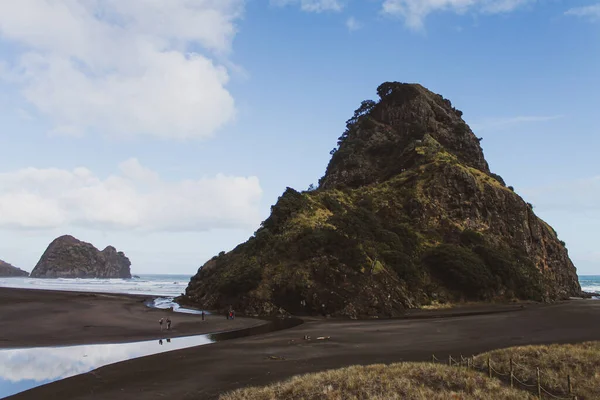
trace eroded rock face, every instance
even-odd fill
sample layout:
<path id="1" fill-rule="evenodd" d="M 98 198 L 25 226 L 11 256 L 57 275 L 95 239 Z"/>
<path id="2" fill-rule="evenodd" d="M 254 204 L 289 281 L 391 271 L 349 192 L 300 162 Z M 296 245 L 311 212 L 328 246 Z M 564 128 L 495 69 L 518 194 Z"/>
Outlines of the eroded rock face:
<path id="1" fill-rule="evenodd" d="M 25 277 L 29 276 L 29 273 L 1 260 L 0 261 L 0 277 Z"/>
<path id="2" fill-rule="evenodd" d="M 40 278 L 131 278 L 130 268 L 131 262 L 122 252 L 118 252 L 114 247 L 110 246 L 101 251 L 95 248 L 92 244 L 80 241 L 72 236 L 66 235 L 54 240 L 48 247 L 31 273 L 31 277 Z"/>
<path id="3" fill-rule="evenodd" d="M 317 190 L 300 192 L 288 187 L 271 210 L 271 214 L 249 240 L 227 253 L 222 252 L 206 263 L 191 280 L 181 300 L 206 309 L 224 310 L 230 307 L 248 315 L 315 314 L 352 317 L 384 317 L 401 315 L 406 309 L 434 303 L 470 301 L 521 300 L 552 301 L 582 294 L 575 268 L 563 243 L 551 227 L 535 215 L 533 208 L 489 169 L 478 139 L 449 101 L 419 85 L 388 82 L 378 87 L 379 101 L 364 101 L 348 123 Z"/>

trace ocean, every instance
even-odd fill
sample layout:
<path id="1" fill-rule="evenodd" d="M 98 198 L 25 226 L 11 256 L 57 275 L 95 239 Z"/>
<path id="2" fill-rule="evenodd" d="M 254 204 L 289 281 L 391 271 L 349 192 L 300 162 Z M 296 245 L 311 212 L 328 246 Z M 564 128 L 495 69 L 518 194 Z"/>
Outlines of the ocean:
<path id="1" fill-rule="evenodd" d="M 62 278 L 54 279 L 22 278 L 0 278 L 0 287 L 24 288 L 29 289 L 41 289 L 65 291 L 75 291 L 111 293 L 153 295 L 163 297 L 175 297 L 184 293 L 192 275 L 155 275 L 145 274 L 138 277 L 140 278 L 124 279 L 66 279 Z"/>
<path id="2" fill-rule="evenodd" d="M 48 279 L 26 278 L 0 278 L 0 287 L 9 287 L 18 288 L 92 292 L 137 294 L 152 295 L 171 299 L 184 293 L 192 275 L 155 275 L 145 274 L 133 279 Z M 582 289 L 587 292 L 600 294 L 600 275 L 581 275 L 579 279 Z"/>
<path id="3" fill-rule="evenodd" d="M 600 295 L 600 275 L 579 275 L 579 280 L 582 290 L 586 292 L 593 293 Z"/>

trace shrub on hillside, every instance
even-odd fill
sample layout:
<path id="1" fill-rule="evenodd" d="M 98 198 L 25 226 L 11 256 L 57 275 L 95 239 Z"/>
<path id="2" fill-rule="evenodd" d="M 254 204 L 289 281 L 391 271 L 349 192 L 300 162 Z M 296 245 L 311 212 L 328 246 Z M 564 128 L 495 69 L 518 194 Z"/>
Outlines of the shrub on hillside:
<path id="1" fill-rule="evenodd" d="M 449 289 L 459 291 L 465 294 L 467 298 L 474 299 L 479 299 L 487 297 L 495 285 L 495 279 L 484 262 L 479 256 L 469 249 L 451 244 L 443 244 L 427 251 L 422 258 L 423 263 L 431 271 L 432 275 L 442 281 Z"/>

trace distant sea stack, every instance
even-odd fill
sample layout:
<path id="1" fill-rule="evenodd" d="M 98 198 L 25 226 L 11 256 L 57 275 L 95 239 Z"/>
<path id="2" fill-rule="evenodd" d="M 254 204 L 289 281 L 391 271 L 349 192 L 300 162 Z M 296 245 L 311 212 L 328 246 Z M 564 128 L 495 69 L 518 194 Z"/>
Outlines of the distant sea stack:
<path id="1" fill-rule="evenodd" d="M 352 317 L 388 317 L 402 315 L 406 309 L 446 303 L 524 300 L 551 301 L 582 295 L 575 268 L 562 241 L 552 227 L 535 215 L 532 205 L 527 203 L 498 175 L 491 172 L 477 137 L 448 100 L 418 84 L 386 82 L 377 88 L 378 101 L 364 100 L 349 120 L 318 187 L 300 192 L 289 187 L 271 209 L 271 214 L 249 240 L 227 253 L 223 252 L 206 262 L 192 279 L 180 300 L 204 309 L 225 310 L 232 306 L 238 313 L 247 315 L 310 314 Z"/>
<path id="2" fill-rule="evenodd" d="M 28 277 L 29 273 L 1 260 L 0 261 L 0 277 Z"/>
<path id="3" fill-rule="evenodd" d="M 91 244 L 79 240 L 66 234 L 54 240 L 48 247 L 31 273 L 31 277 L 38 278 L 131 278 L 130 268 L 131 262 L 122 252 L 118 252 L 112 245 L 100 251 Z"/>

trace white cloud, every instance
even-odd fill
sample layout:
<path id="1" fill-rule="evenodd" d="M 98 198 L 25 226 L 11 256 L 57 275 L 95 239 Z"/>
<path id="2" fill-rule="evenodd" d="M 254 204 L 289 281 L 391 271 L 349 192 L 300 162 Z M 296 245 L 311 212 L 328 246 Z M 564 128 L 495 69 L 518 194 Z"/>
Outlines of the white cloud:
<path id="1" fill-rule="evenodd" d="M 485 118 L 480 120 L 476 120 L 469 124 L 472 130 L 477 131 L 482 131 L 505 128 L 526 123 L 546 122 L 562 118 L 562 115 L 552 115 L 548 116 L 519 116 L 513 117 L 491 118 Z"/>
<path id="2" fill-rule="evenodd" d="M 594 21 L 600 21 L 600 3 L 588 6 L 572 8 L 565 12 L 566 15 L 589 18 Z"/>
<path id="3" fill-rule="evenodd" d="M 362 24 L 357 20 L 353 17 L 349 17 L 346 21 L 346 27 L 347 27 L 349 31 L 354 31 L 358 30 L 362 28 Z"/>
<path id="4" fill-rule="evenodd" d="M 219 228 L 254 228 L 260 223 L 259 204 L 262 193 L 257 177 L 237 177 L 220 175 L 210 178 L 172 182 L 164 181 L 157 173 L 142 166 L 137 159 L 129 159 L 119 165 L 119 173 L 102 179 L 87 169 L 80 167 L 72 170 L 28 168 L 0 174 L 0 228 L 45 229 L 72 227 L 107 230 L 177 231 L 200 231 Z"/>
<path id="5" fill-rule="evenodd" d="M 340 12 L 344 7 L 344 2 L 340 0 L 269 0 L 272 5 L 283 7 L 289 5 L 299 5 L 302 11 L 309 12 L 314 12 L 319 13 L 327 11 L 333 11 Z"/>
<path id="6" fill-rule="evenodd" d="M 0 43 L 19 44 L 19 52 L 14 60 L 4 60 L 1 77 L 21 86 L 23 96 L 42 113 L 50 117 L 55 124 L 54 133 L 80 134 L 91 131 L 116 135 L 146 135 L 165 138 L 203 138 L 209 136 L 235 117 L 235 102 L 225 87 L 229 80 L 227 59 L 236 31 L 235 22 L 242 16 L 244 0 L 103 0 L 21 0 L 0 2 Z"/>
<path id="7" fill-rule="evenodd" d="M 382 11 L 387 14 L 403 18 L 408 27 L 415 30 L 421 30 L 424 26 L 424 21 L 428 15 L 438 11 L 443 12 L 451 12 L 461 14 L 471 11 L 486 14 L 491 14 L 511 12 L 528 3 L 534 2 L 537 0 L 384 0 Z"/>

